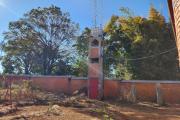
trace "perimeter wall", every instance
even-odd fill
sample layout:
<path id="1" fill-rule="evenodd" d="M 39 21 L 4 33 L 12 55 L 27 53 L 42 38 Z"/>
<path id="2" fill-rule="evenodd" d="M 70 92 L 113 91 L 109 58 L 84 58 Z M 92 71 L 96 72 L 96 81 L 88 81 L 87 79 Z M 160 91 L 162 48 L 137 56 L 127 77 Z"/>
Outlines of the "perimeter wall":
<path id="1" fill-rule="evenodd" d="M 160 96 L 165 103 L 171 103 L 173 104 L 180 103 L 180 81 L 155 81 L 139 80 L 123 81 L 117 80 L 107 79 L 105 80 L 104 81 L 104 98 L 107 99 L 121 99 L 128 100 L 132 98 L 132 94 L 136 99 L 136 101 L 143 101 L 156 102 L 157 100 L 157 94 L 161 93 Z M 32 80 L 34 85 L 36 85 L 42 89 L 52 92 L 62 92 L 67 94 L 71 94 L 75 91 L 85 87 L 88 87 L 88 83 L 87 78 L 80 78 L 68 76 L 21 76 L 9 75 L 5 77 L 1 76 L 0 75 L 0 80 L 6 79 L 7 80 L 12 80 L 16 82 L 23 80 Z M 159 92 L 156 91 L 161 91 Z"/>

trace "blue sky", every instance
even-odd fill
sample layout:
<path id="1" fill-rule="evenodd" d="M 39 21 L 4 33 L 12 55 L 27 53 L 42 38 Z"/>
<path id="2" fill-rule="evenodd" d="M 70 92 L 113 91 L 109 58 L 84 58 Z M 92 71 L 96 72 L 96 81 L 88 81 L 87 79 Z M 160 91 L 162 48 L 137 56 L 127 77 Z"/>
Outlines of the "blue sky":
<path id="1" fill-rule="evenodd" d="M 81 30 L 85 27 L 91 27 L 93 22 L 92 18 L 93 14 L 92 0 L 0 0 L 0 40 L 2 40 L 2 33 L 3 31 L 7 31 L 8 26 L 8 22 L 17 20 L 21 17 L 22 17 L 24 13 L 32 9 L 40 6 L 41 7 L 46 7 L 52 5 L 52 4 L 60 7 L 63 11 L 68 12 L 70 13 L 71 17 L 74 22 L 79 23 Z M 103 4 L 101 8 L 102 8 L 101 13 L 103 17 L 103 24 L 105 24 L 110 18 L 113 14 L 117 15 L 121 14 L 119 12 L 119 8 L 123 6 L 124 7 L 128 7 L 137 15 L 139 15 L 147 17 L 150 4 L 153 3 L 156 8 L 161 11 L 163 15 L 168 16 L 168 13 L 166 0 L 97 0 L 99 1 Z"/>

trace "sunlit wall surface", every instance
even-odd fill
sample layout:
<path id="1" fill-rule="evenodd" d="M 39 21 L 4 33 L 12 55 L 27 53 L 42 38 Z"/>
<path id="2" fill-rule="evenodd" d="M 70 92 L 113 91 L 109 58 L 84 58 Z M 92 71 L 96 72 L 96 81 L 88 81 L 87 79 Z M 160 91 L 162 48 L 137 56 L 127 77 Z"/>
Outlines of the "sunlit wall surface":
<path id="1" fill-rule="evenodd" d="M 178 56 L 180 57 L 180 0 L 172 0 L 172 4 L 174 13 L 174 23 L 175 27 L 176 37 L 177 41 L 176 41 L 178 49 Z M 180 59 L 179 60 L 179 66 L 180 64 Z"/>

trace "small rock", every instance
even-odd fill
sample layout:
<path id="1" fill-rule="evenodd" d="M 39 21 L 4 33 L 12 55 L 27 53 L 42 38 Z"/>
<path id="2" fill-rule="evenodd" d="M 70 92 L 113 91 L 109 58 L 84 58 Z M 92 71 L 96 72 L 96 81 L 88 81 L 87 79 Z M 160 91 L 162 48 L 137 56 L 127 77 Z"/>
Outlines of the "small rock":
<path id="1" fill-rule="evenodd" d="M 50 109 L 49 107 L 48 113 L 55 115 L 59 115 L 63 113 L 62 112 L 61 107 L 57 105 L 53 105 Z"/>

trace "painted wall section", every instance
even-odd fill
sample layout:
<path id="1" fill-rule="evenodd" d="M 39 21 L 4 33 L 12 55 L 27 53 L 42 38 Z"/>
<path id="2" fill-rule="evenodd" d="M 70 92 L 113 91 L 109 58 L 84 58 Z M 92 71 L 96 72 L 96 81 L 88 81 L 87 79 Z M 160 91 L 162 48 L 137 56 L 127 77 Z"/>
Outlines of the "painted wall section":
<path id="1" fill-rule="evenodd" d="M 157 102 L 156 92 L 156 88 L 159 83 L 160 85 L 160 89 L 162 93 L 162 98 L 165 102 L 166 103 L 176 104 L 180 104 L 180 81 L 156 81 L 138 80 L 122 81 L 118 80 L 106 79 L 104 82 L 104 98 L 107 99 L 118 99 L 127 100 L 131 98 L 131 94 L 132 88 L 136 90 L 136 97 L 137 101 Z M 71 94 L 75 91 L 85 87 L 87 88 L 88 86 L 88 79 L 86 78 L 79 78 L 68 76 L 5 76 L 6 80 L 11 80 L 14 82 L 20 83 L 23 80 L 32 80 L 34 85 L 36 85 L 45 90 L 48 91 L 57 93 L 58 92 L 62 92 L 67 94 Z M 5 79 L 1 76 L 0 75 L 0 80 L 4 80 Z"/>

